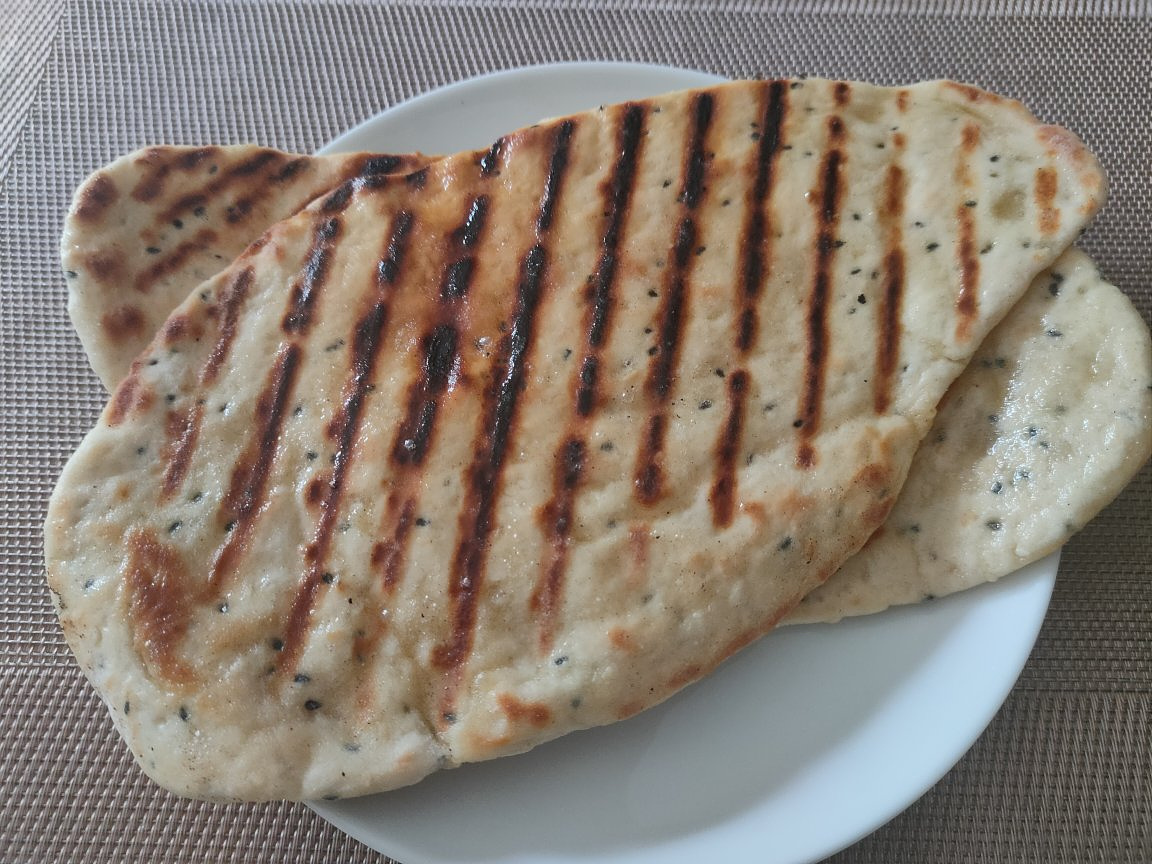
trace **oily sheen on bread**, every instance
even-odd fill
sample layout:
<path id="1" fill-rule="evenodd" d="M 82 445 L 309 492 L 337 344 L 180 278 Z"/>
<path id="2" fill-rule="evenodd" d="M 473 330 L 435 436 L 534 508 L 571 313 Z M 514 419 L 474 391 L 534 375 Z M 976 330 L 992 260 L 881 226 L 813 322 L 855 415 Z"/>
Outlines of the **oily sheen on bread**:
<path id="1" fill-rule="evenodd" d="M 158 146 L 132 152 L 92 174 L 78 189 L 65 220 L 61 246 L 62 263 L 67 278 L 70 316 L 94 370 L 110 392 L 127 373 L 131 362 L 150 341 L 169 314 L 196 285 L 219 272 L 271 225 L 294 213 L 318 195 L 355 176 L 383 173 L 407 173 L 428 161 L 419 155 L 355 154 L 319 157 L 298 155 L 252 145 L 192 147 Z"/>
<path id="2" fill-rule="evenodd" d="M 410 783 L 439 768 L 521 751 L 574 729 L 620 720 L 663 700 L 766 631 L 846 560 L 885 518 L 938 401 L 986 334 L 1078 233 L 1103 199 L 1103 180 L 1093 158 L 1069 132 L 1041 125 L 1017 103 L 946 82 L 888 89 L 842 81 L 739 82 L 547 121 L 404 177 L 359 177 L 282 223 L 174 310 L 62 473 L 45 525 L 45 560 L 67 639 L 144 770 L 173 791 L 208 798 L 300 798 L 364 794 Z"/>
<path id="3" fill-rule="evenodd" d="M 1037 278 L 1023 299 L 983 343 L 970 364 L 945 395 L 932 429 L 916 454 L 906 482 L 887 521 L 833 577 L 803 599 L 785 622 L 830 621 L 949 594 L 1002 577 L 1057 549 L 1117 495 L 1152 454 L 1152 338 L 1138 311 L 1119 289 L 1105 281 L 1089 257 L 1073 247 Z"/>

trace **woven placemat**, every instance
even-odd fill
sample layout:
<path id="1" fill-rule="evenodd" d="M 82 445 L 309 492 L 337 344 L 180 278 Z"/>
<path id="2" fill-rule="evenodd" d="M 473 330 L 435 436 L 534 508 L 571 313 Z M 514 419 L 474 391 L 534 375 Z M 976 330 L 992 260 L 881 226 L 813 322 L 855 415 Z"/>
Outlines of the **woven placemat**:
<path id="1" fill-rule="evenodd" d="M 0 382 L 0 563 L 0 864 L 55 862 L 386 862 L 298 805 L 222 806 L 182 801 L 154 787 L 136 770 L 63 644 L 42 577 L 40 524 L 58 470 L 101 409 L 103 396 L 68 325 L 56 253 L 62 212 L 76 183 L 96 166 L 143 144 L 249 141 L 309 152 L 357 121 L 432 87 L 496 69 L 561 60 L 620 59 L 693 67 L 730 76 L 817 74 L 894 83 L 942 76 L 971 81 L 1021 99 L 1043 118 L 1073 127 L 1098 154 L 1111 178 L 1113 200 L 1082 240 L 1107 274 L 1152 318 L 1152 23 L 1145 3 L 872 3 L 865 9 L 845 2 L 743 3 L 337 3 L 265 2 L 148 3 L 108 0 L 6 0 L 0 3 Z M 1152 851 L 1152 473 L 1146 468 L 1124 494 L 1067 546 L 1047 622 L 1017 688 L 973 750 L 925 797 L 886 827 L 830 860 L 838 864 L 921 862 L 1061 862 L 1149 864 Z"/>

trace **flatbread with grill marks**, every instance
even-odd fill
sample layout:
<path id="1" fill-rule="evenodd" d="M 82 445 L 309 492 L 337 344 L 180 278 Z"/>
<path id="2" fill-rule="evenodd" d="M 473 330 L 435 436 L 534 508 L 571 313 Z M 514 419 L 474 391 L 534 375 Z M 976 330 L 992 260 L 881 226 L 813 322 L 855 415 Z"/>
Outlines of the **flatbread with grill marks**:
<path id="1" fill-rule="evenodd" d="M 216 798 L 301 798 L 363 794 L 411 783 L 437 768 L 518 752 L 574 729 L 620 720 L 659 702 L 765 632 L 864 543 L 887 514 L 940 398 L 983 338 L 1101 205 L 1104 182 L 1093 158 L 1069 132 L 1041 125 L 1018 104 L 959 84 L 933 83 L 893 89 L 843 82 L 737 82 L 549 121 L 504 137 L 487 152 L 451 156 L 407 177 L 357 178 L 281 224 L 177 308 L 117 391 L 61 478 L 46 520 L 46 561 L 66 637 L 146 772 L 180 794 Z"/>
<path id="2" fill-rule="evenodd" d="M 69 290 L 69 314 L 94 371 L 110 393 L 127 373 L 134 358 L 145 348 L 173 309 L 186 298 L 191 288 L 219 272 L 270 226 L 296 212 L 313 199 L 352 177 L 380 173 L 408 173 L 429 161 L 419 154 L 345 154 L 321 157 L 299 155 L 253 145 L 224 146 L 155 146 L 133 152 L 96 171 L 79 187 L 65 220 L 60 252 Z"/>
<path id="3" fill-rule="evenodd" d="M 1073 247 L 1036 278 L 1027 294 L 982 344 L 970 364 L 945 395 L 932 429 L 916 454 L 906 482 L 887 521 L 830 580 L 805 597 L 785 623 L 832 621 L 947 595 L 1005 576 L 1057 549 L 1116 496 L 1152 454 L 1152 338 L 1142 317 L 1122 291 L 1105 281 L 1087 255 Z"/>

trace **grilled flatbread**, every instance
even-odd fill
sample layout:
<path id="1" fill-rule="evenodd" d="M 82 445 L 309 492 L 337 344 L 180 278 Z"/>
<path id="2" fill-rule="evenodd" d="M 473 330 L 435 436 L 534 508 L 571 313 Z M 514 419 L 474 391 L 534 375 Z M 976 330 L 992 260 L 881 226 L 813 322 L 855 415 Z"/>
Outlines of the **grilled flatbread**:
<path id="1" fill-rule="evenodd" d="M 1152 342 L 1147 325 L 1122 291 L 1106 282 L 1086 254 L 1072 248 L 1035 280 L 1027 295 L 991 334 L 944 399 L 932 429 L 921 446 L 889 519 L 830 580 L 805 597 L 786 622 L 832 621 L 949 594 L 1002 577 L 1055 550 L 1112 500 L 1152 455 Z"/>
<path id="2" fill-rule="evenodd" d="M 622 719 L 666 698 L 756 638 L 841 565 L 885 519 L 939 400 L 986 334 L 1078 233 L 1104 197 L 1096 161 L 1069 132 L 1041 125 L 1018 104 L 968 87 L 940 82 L 896 89 L 827 81 L 739 82 L 549 121 L 502 138 L 487 152 L 455 155 L 408 176 L 355 179 L 282 223 L 174 310 L 67 466 L 50 504 L 45 540 L 46 564 L 67 639 L 147 773 L 180 794 L 214 798 L 302 798 L 362 794 L 408 784 L 439 768 L 521 751 L 571 730 Z"/>
<path id="3" fill-rule="evenodd" d="M 127 373 L 132 361 L 149 342 L 174 308 L 186 298 L 191 288 L 219 272 L 272 224 L 295 213 L 315 197 L 356 176 L 411 171 L 428 161 L 420 155 L 353 154 L 319 157 L 305 156 L 249 145 L 193 147 L 160 146 L 134 151 L 96 172 L 78 189 L 65 221 L 61 251 L 69 288 L 69 312 L 93 369 L 110 392 Z"/>

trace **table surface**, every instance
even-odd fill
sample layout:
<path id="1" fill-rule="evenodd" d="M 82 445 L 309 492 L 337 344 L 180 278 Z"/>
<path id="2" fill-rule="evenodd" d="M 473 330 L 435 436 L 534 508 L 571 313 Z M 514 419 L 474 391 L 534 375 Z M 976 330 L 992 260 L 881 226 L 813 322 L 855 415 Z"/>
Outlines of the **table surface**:
<path id="1" fill-rule="evenodd" d="M 102 396 L 68 324 L 57 254 L 61 218 L 76 184 L 98 165 L 145 144 L 250 141 L 308 153 L 358 121 L 437 86 L 493 70 L 546 62 L 614 59 L 692 67 L 732 77 L 809 74 L 892 83 L 939 77 L 967 80 L 1019 98 L 1046 120 L 1070 126 L 1098 153 L 1111 179 L 1112 199 L 1081 243 L 1149 319 L 1152 307 L 1152 12 L 1138 2 L 976 3 L 828 2 L 496 2 L 131 2 L 127 0 L 0 0 L 0 376 L 0 497 L 0 863 L 190 861 L 215 862 L 390 862 L 341 833 L 298 804 L 216 805 L 181 800 L 155 787 L 136 770 L 63 643 L 43 580 L 40 528 L 46 501 L 62 464 L 102 407 Z M 1146 466 L 1122 495 L 1067 545 L 1047 621 L 1018 684 L 986 732 L 957 766 L 916 804 L 879 831 L 829 860 L 838 864 L 921 862 L 1150 862 L 1152 847 L 1152 473 Z"/>

